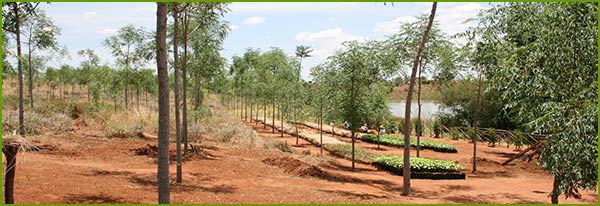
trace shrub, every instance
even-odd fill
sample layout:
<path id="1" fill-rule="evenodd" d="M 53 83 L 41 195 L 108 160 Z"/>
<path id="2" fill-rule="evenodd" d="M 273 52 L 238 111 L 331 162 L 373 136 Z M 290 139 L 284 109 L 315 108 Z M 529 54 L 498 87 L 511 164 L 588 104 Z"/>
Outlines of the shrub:
<path id="1" fill-rule="evenodd" d="M 324 145 L 327 149 L 331 150 L 338 155 L 342 156 L 346 158 L 350 159 L 352 155 L 352 150 L 351 145 L 343 144 L 328 144 Z M 374 154 L 357 148 L 355 148 L 355 159 L 365 162 L 370 162 L 376 157 L 378 157 Z"/>
<path id="2" fill-rule="evenodd" d="M 24 126 L 26 135 L 35 135 L 44 134 L 48 132 L 54 134 L 58 134 L 70 131 L 73 129 L 72 125 L 72 121 L 70 117 L 61 113 L 56 113 L 42 114 L 32 111 L 25 111 L 24 115 L 25 117 Z M 8 134 L 18 130 L 19 123 L 18 122 L 18 112 L 14 110 L 4 110 L 2 116 L 2 131 Z"/>
<path id="3" fill-rule="evenodd" d="M 431 159 L 427 158 L 411 157 L 410 162 L 411 171 L 418 172 L 457 172 L 464 168 L 459 164 L 451 161 Z M 375 158 L 372 164 L 378 168 L 390 171 L 396 171 L 402 173 L 404 160 L 403 161 L 403 156 L 380 156 Z"/>
<path id="4" fill-rule="evenodd" d="M 490 144 L 491 142 L 492 146 L 495 146 L 498 140 L 498 137 L 496 133 L 495 129 L 491 128 L 488 128 L 487 131 L 487 137 Z"/>
<path id="5" fill-rule="evenodd" d="M 410 121 L 415 123 L 413 124 L 415 129 L 415 132 L 416 136 L 422 136 L 423 130 L 423 122 L 420 122 L 416 119 L 412 120 L 414 121 Z"/>
<path id="6" fill-rule="evenodd" d="M 397 147 L 404 147 L 404 138 L 394 135 L 380 135 L 379 139 L 376 135 L 362 135 L 361 140 L 366 142 L 375 143 L 379 142 L 380 144 Z M 429 149 L 440 152 L 456 153 L 457 151 L 456 147 L 452 145 L 444 143 L 435 142 L 431 141 L 421 140 L 420 143 L 420 148 Z M 410 143 L 412 147 L 417 147 L 417 142 L 415 138 L 411 138 Z"/>
<path id="7" fill-rule="evenodd" d="M 441 122 L 439 120 L 435 120 L 433 124 L 434 139 L 435 138 L 440 138 L 442 133 Z"/>
<path id="8" fill-rule="evenodd" d="M 450 131 L 451 139 L 456 140 L 458 140 L 462 135 L 459 129 L 455 127 L 451 127 L 453 128 L 450 128 Z"/>
<path id="9" fill-rule="evenodd" d="M 397 129 L 395 123 L 394 124 L 393 120 L 390 120 L 385 123 L 387 124 L 384 124 L 385 128 L 387 133 L 392 134 L 396 133 Z"/>
<path id="10" fill-rule="evenodd" d="M 472 141 L 474 137 L 475 139 L 477 134 L 476 131 L 472 128 L 468 128 L 465 133 L 466 133 L 467 136 L 465 137 L 472 142 L 471 139 Z M 478 138 L 475 140 L 479 140 Z"/>
<path id="11" fill-rule="evenodd" d="M 523 132 L 521 132 L 517 130 L 517 131 L 514 132 L 514 134 L 515 138 L 512 140 L 516 148 L 519 149 L 523 146 L 524 141 L 524 137 L 522 133 Z"/>
<path id="12" fill-rule="evenodd" d="M 400 134 L 404 133 L 404 118 L 400 118 L 398 121 L 398 128 L 397 126 L 399 133 L 402 133 Z"/>

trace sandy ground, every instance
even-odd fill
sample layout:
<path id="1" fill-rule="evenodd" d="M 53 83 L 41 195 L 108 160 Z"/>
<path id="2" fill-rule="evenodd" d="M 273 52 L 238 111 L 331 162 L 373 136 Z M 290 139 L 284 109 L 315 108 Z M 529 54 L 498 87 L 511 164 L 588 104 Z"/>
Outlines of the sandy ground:
<path id="1" fill-rule="evenodd" d="M 202 142 L 202 154 L 187 158 L 183 165 L 183 184 L 171 184 L 171 203 L 178 203 L 550 203 L 548 195 L 552 185 L 551 176 L 540 170 L 532 163 L 520 160 L 506 167 L 498 164 L 516 152 L 512 148 L 478 146 L 479 170 L 476 174 L 470 173 L 472 145 L 464 141 L 444 139 L 434 139 L 456 145 L 460 152 L 453 154 L 423 150 L 421 156 L 456 161 L 465 167 L 466 180 L 411 180 L 411 196 L 400 196 L 403 186 L 401 176 L 397 176 L 365 164 L 358 164 L 354 172 L 350 170 L 351 161 L 334 157 L 326 152 L 321 156 L 319 148 L 301 139 L 297 146 L 295 136 L 271 134 L 271 128 L 252 122 L 246 122 L 247 126 L 252 127 L 264 138 L 277 139 L 288 143 L 295 151 L 294 155 L 276 150 L 250 149 L 213 142 Z M 51 142 L 50 149 L 20 154 L 17 169 L 15 202 L 21 203 L 157 203 L 156 158 L 137 154 L 133 150 L 157 143 L 149 140 L 105 138 L 102 132 L 90 127 L 86 127 L 66 136 L 44 136 L 46 142 Z M 302 176 L 286 171 L 286 167 L 280 167 L 264 163 L 267 158 L 293 158 L 318 168 L 334 178 Z M 357 141 L 357 147 L 379 154 L 401 154 L 402 149 L 382 146 L 379 150 L 376 145 Z M 598 203 L 597 192 L 582 192 L 582 199 L 560 199 L 562 203 Z M 175 164 L 171 161 L 171 177 L 174 181 Z M 349 142 L 348 138 L 332 136 L 341 141 Z M 175 145 L 171 145 L 171 153 L 174 153 Z"/>

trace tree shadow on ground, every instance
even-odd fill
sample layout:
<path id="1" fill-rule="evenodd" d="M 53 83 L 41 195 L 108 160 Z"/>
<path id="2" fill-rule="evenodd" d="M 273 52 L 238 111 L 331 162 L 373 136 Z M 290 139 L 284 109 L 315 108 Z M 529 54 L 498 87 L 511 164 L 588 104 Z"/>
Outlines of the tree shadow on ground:
<path id="1" fill-rule="evenodd" d="M 385 198 L 389 198 L 385 195 L 381 195 L 364 193 L 356 193 L 347 191 L 337 190 L 318 190 L 327 193 L 329 193 L 344 196 L 344 197 L 359 198 L 363 200 L 380 199 Z"/>
<path id="2" fill-rule="evenodd" d="M 83 175 L 88 176 L 125 176 L 133 174 L 132 172 L 126 171 L 114 171 L 104 170 L 94 169 L 88 173 L 84 173 Z"/>
<path id="3" fill-rule="evenodd" d="M 175 183 L 175 179 L 171 179 L 170 192 L 188 192 L 197 191 L 208 192 L 218 194 L 230 194 L 234 193 L 237 189 L 235 186 L 222 184 L 218 185 L 211 185 L 210 177 L 204 177 L 197 179 L 184 181 L 183 183 Z M 133 176 L 128 179 L 133 183 L 144 186 L 156 186 L 157 184 L 156 176 Z"/>
<path id="4" fill-rule="evenodd" d="M 100 204 L 113 203 L 111 204 L 118 203 L 116 204 L 123 203 L 127 203 L 125 199 L 123 198 L 116 197 L 112 197 L 102 193 L 98 194 L 72 194 L 68 195 L 64 198 L 66 201 L 66 203 L 73 204 Z"/>
<path id="5" fill-rule="evenodd" d="M 482 151 L 487 154 L 499 156 L 507 159 L 514 157 L 517 153 L 504 152 L 494 151 Z"/>
<path id="6" fill-rule="evenodd" d="M 497 199 L 509 199 L 513 201 L 512 203 L 521 204 L 540 204 L 545 202 L 538 201 L 534 201 L 527 199 L 521 195 L 505 193 L 496 193 L 498 194 L 493 194 L 471 195 L 461 195 L 445 197 L 443 199 L 449 202 L 454 203 L 473 203 L 477 204 L 490 203 L 497 203 Z"/>
<path id="7" fill-rule="evenodd" d="M 475 173 L 467 173 L 469 179 L 470 178 L 478 178 L 482 179 L 489 178 L 498 178 L 496 177 L 510 178 L 515 177 L 515 175 L 505 170 L 501 170 L 503 171 L 478 171 Z"/>

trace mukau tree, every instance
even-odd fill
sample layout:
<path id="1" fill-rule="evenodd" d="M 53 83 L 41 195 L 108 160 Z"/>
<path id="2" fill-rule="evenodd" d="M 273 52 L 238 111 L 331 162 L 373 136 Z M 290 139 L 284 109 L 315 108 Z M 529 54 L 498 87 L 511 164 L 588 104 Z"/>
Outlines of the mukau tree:
<path id="1" fill-rule="evenodd" d="M 598 8 L 596 3 L 511 3 L 496 6 L 479 16 L 480 42 L 487 48 L 482 55 L 496 57 L 497 62 L 484 68 L 490 87 L 502 89 L 501 97 L 508 102 L 506 107 L 517 111 L 519 119 L 527 124 L 528 129 L 534 132 L 548 135 L 544 149 L 540 156 L 538 164 L 554 176 L 553 188 L 550 194 L 552 203 L 557 204 L 560 193 L 570 197 L 579 197 L 579 189 L 596 190 L 598 178 L 598 153 L 597 142 L 598 134 L 597 103 L 598 21 Z"/>
<path id="2" fill-rule="evenodd" d="M 58 50 L 59 48 L 56 38 L 60 33 L 60 28 L 54 25 L 53 21 L 40 9 L 35 9 L 35 15 L 31 15 L 27 17 L 24 23 L 23 33 L 26 37 L 27 52 L 28 58 L 27 57 L 28 67 L 28 89 L 30 101 L 30 106 L 33 107 L 34 103 L 33 99 L 34 75 L 36 71 L 33 64 L 34 62 L 33 55 L 38 50 Z"/>
<path id="3" fill-rule="evenodd" d="M 103 43 L 105 47 L 109 50 L 116 59 L 117 65 L 121 67 L 124 72 L 123 81 L 124 90 L 125 108 L 128 109 L 129 103 L 129 85 L 136 82 L 131 76 L 132 72 L 137 70 L 141 66 L 145 65 L 151 56 L 152 47 L 149 47 L 149 37 L 146 31 L 141 27 L 136 27 L 130 24 L 120 28 L 116 34 L 105 39 Z"/>
<path id="4" fill-rule="evenodd" d="M 25 135 L 23 101 L 23 75 L 22 66 L 21 43 L 21 28 L 23 20 L 34 12 L 39 3 L 4 2 L 2 4 L 2 26 L 3 32 L 8 32 L 15 35 L 17 50 L 16 54 L 17 62 L 18 92 L 19 103 L 18 107 L 19 121 L 19 126 L 18 135 Z M 6 171 L 5 180 L 4 199 L 6 204 L 14 204 L 14 181 L 16 166 L 16 158 L 18 150 L 18 147 L 12 146 L 8 146 L 2 150 L 6 157 L 6 168 L 12 168 Z"/>
<path id="5" fill-rule="evenodd" d="M 159 99 L 158 97 L 159 109 L 158 145 L 158 163 L 157 167 L 158 201 L 159 204 L 166 204 L 170 203 L 169 184 L 170 179 L 169 178 L 169 92 L 167 58 L 168 60 L 166 39 L 167 21 L 167 3 L 157 3 L 157 15 L 156 48 L 156 57 L 158 77 Z"/>

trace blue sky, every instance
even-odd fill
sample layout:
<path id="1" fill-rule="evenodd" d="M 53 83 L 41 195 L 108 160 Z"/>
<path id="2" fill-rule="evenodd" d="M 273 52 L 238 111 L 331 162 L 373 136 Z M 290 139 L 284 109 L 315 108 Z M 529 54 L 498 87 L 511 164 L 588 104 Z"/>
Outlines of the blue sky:
<path id="1" fill-rule="evenodd" d="M 230 5 L 231 12 L 223 18 L 230 23 L 233 30 L 225 42 L 223 54 L 227 59 L 236 54 L 240 55 L 249 47 L 259 48 L 262 52 L 274 47 L 282 48 L 288 54 L 292 56 L 296 45 L 309 45 L 314 49 L 314 56 L 304 61 L 302 76 L 308 80 L 310 67 L 318 64 L 335 51 L 343 41 L 353 40 L 380 39 L 395 32 L 400 22 L 414 20 L 415 16 L 429 12 L 432 3 L 395 3 L 391 5 L 383 5 L 383 3 L 313 3 L 291 2 L 281 3 L 272 2 L 268 3 L 234 3 Z M 69 48 L 71 59 L 62 59 L 62 63 L 78 66 L 82 59 L 75 54 L 78 50 L 88 48 L 94 49 L 101 58 L 102 63 L 114 64 L 114 59 L 102 44 L 103 40 L 116 32 L 119 27 L 130 23 L 144 27 L 148 30 L 155 30 L 156 3 L 45 3 L 40 6 L 62 30 L 62 34 L 58 39 L 59 43 Z M 463 24 L 466 19 L 474 17 L 480 10 L 491 7 L 486 3 L 442 3 L 438 4 L 436 19 L 445 33 L 452 34 L 462 31 L 470 25 Z M 59 60 L 53 60 L 48 64 L 53 67 L 59 64 Z M 154 68 L 153 63 L 147 67 Z"/>

